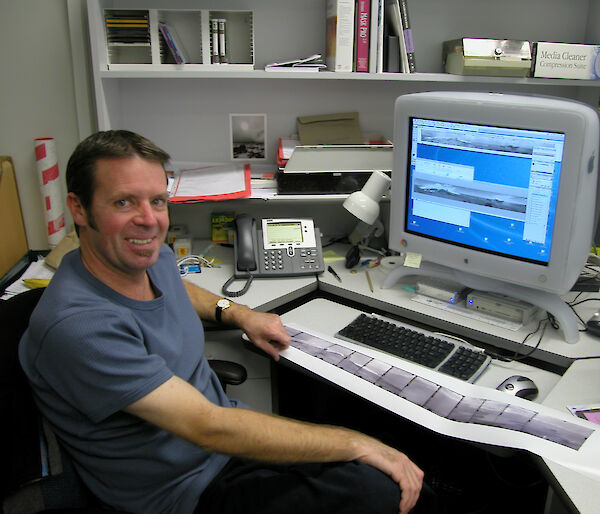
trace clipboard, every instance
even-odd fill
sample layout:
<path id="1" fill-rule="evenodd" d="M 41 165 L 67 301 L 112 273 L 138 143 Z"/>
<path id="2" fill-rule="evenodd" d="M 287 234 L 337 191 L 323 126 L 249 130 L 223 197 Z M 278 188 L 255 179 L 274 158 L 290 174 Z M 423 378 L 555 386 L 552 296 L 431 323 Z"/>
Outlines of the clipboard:
<path id="1" fill-rule="evenodd" d="M 0 233 L 0 249 L 0 278 L 6 274 L 22 259 L 28 254 L 28 246 L 14 169 L 13 160 L 8 156 L 0 156 L 0 219 L 3 227 Z"/>

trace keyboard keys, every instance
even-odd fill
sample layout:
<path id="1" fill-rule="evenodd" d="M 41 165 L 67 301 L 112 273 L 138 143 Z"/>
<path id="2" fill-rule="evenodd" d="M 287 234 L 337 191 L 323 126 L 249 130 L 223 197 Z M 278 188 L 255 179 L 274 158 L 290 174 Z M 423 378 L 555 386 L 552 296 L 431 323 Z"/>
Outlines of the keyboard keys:
<path id="1" fill-rule="evenodd" d="M 365 314 L 361 314 L 337 333 L 336 337 L 346 340 L 370 346 L 410 361 L 458 378 L 467 381 L 474 381 L 489 363 L 491 359 L 482 352 L 460 343 L 455 343 L 434 336 L 424 331 L 408 327 Z"/>

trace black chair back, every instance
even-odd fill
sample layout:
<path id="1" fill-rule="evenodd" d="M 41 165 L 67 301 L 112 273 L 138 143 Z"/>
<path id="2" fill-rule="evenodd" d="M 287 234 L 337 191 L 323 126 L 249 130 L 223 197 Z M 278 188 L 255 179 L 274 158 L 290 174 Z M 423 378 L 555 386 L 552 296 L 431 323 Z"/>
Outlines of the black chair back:
<path id="1" fill-rule="evenodd" d="M 17 486 L 40 477 L 42 472 L 40 459 L 39 438 L 41 418 L 33 399 L 29 384 L 18 360 L 18 348 L 19 342 L 28 325 L 31 314 L 43 293 L 43 288 L 30 290 L 0 302 L 0 325 L 2 332 L 2 341 L 0 345 L 0 411 L 3 421 L 0 425 L 0 452 L 3 463 L 0 467 L 0 498 Z"/>

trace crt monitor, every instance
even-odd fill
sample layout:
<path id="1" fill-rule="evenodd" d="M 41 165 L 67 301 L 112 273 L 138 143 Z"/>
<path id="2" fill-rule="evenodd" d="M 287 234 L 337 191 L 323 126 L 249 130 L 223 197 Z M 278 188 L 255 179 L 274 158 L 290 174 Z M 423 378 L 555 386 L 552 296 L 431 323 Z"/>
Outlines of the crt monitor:
<path id="1" fill-rule="evenodd" d="M 420 254 L 425 264 L 421 273 L 434 269 L 471 287 L 517 295 L 524 299 L 563 294 L 571 288 L 581 272 L 592 245 L 597 185 L 598 116 L 594 109 L 579 102 L 541 96 L 456 92 L 427 92 L 400 96 L 395 102 L 394 145 L 389 240 L 390 248 L 399 252 Z M 399 274 L 410 274 L 415 270 L 402 270 Z"/>

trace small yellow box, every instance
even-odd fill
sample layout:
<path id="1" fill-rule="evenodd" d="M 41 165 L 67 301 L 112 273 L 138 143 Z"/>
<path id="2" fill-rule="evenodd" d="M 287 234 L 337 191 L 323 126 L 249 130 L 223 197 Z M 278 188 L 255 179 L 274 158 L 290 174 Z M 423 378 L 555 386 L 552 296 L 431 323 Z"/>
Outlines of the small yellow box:
<path id="1" fill-rule="evenodd" d="M 230 242 L 230 234 L 233 229 L 233 222 L 235 218 L 235 214 L 231 212 L 224 212 L 220 213 L 213 213 L 211 216 L 211 226 L 212 242 L 219 243 L 225 243 Z"/>

